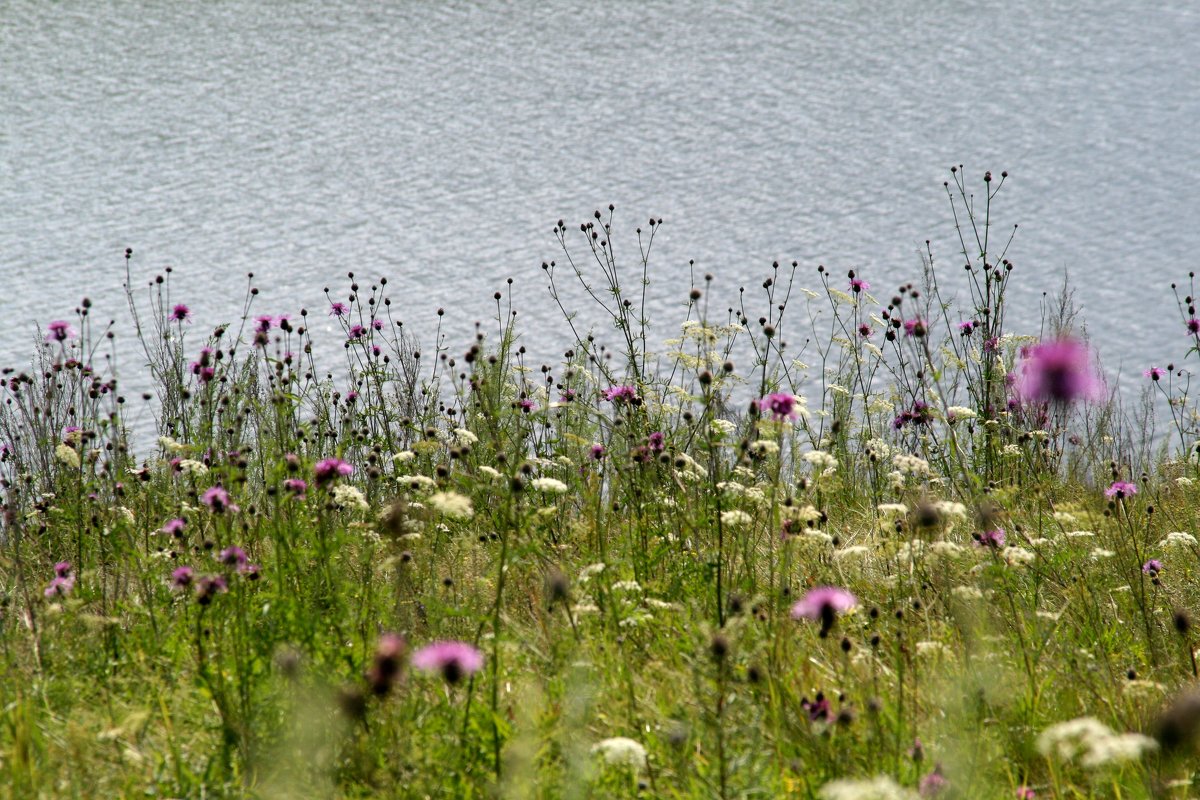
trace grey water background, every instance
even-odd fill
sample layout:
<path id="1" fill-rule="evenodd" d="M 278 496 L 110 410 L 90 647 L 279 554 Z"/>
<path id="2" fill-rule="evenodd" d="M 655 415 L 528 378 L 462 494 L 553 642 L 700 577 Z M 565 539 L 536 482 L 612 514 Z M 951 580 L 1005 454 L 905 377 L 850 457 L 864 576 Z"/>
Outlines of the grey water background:
<path id="1" fill-rule="evenodd" d="M 614 245 L 632 277 L 635 228 L 652 216 L 665 220 L 651 261 L 651 314 L 659 340 L 675 334 L 690 270 L 714 273 L 713 308 L 727 308 L 745 285 L 754 309 L 772 260 L 800 262 L 801 285 L 817 286 L 815 266 L 858 270 L 882 297 L 921 274 L 919 254 L 928 238 L 952 288 L 963 284 L 944 181 L 960 162 L 977 190 L 984 170 L 1011 172 L 997 205 L 999 233 L 1017 222 L 1012 329 L 1036 333 L 1042 292 L 1056 292 L 1066 271 L 1110 376 L 1137 385 L 1146 366 L 1181 360 L 1188 346 L 1169 286 L 1185 279 L 1200 250 L 1200 6 L 1188 3 L 1075 0 L 836 2 L 643 2 L 576 5 L 540 2 L 100 2 L 0 1 L 0 365 L 27 365 L 39 324 L 68 316 L 84 295 L 130 339 L 121 287 L 127 246 L 138 286 L 171 264 L 174 298 L 193 307 L 197 332 L 239 316 L 248 271 L 257 274 L 256 314 L 310 311 L 324 355 L 336 366 L 342 336 L 326 313 L 325 286 L 346 295 L 350 270 L 366 285 L 384 275 L 398 315 L 429 342 L 441 306 L 451 353 L 469 346 L 473 322 L 495 317 L 494 290 L 511 295 L 532 360 L 556 358 L 567 343 L 562 317 L 547 297 L 540 262 L 561 256 L 550 230 L 560 217 L 574 230 L 598 208 L 617 205 Z M 575 288 L 565 302 L 588 320 L 600 319 Z M 125 358 L 123 378 L 137 385 L 137 359 Z"/>

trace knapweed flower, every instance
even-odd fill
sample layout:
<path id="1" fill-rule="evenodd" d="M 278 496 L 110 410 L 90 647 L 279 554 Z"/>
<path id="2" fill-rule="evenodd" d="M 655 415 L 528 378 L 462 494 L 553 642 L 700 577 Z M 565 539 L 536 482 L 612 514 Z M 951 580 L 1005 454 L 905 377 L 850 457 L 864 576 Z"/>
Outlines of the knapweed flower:
<path id="1" fill-rule="evenodd" d="M 208 575 L 200 578 L 195 582 L 197 602 L 202 605 L 208 605 L 217 594 L 228 592 L 228 586 L 224 577 L 219 575 Z"/>
<path id="2" fill-rule="evenodd" d="M 218 558 L 221 563 L 227 566 L 240 568 L 249 563 L 247 555 L 240 547 L 234 546 L 230 546 L 220 552 Z"/>
<path id="3" fill-rule="evenodd" d="M 412 656 L 411 663 L 414 668 L 428 672 L 439 672 L 448 684 L 455 684 L 465 677 L 477 672 L 483 665 L 483 655 L 474 647 L 466 642 L 456 641 L 439 641 L 426 646 L 416 651 Z"/>
<path id="4" fill-rule="evenodd" d="M 601 460 L 605 457 L 606 451 L 604 445 L 595 442 L 589 449 L 589 455 L 591 459 L 597 461 Z"/>
<path id="5" fill-rule="evenodd" d="M 181 566 L 172 571 L 171 582 L 172 589 L 183 590 L 191 586 L 194 580 L 195 576 L 194 570 L 188 566 Z"/>
<path id="6" fill-rule="evenodd" d="M 50 598 L 67 596 L 72 590 L 75 583 L 75 577 L 71 571 L 71 563 L 63 561 L 56 563 L 54 569 L 55 575 L 44 591 L 45 597 Z"/>
<path id="7" fill-rule="evenodd" d="M 1064 338 L 1023 348 L 1022 360 L 1012 384 L 1013 395 L 1019 402 L 1067 404 L 1082 400 L 1094 402 L 1104 399 L 1104 384 L 1094 366 L 1092 354 L 1086 344 L 1072 339 Z"/>
<path id="8" fill-rule="evenodd" d="M 77 336 L 77 332 L 74 329 L 67 321 L 59 320 L 49 322 L 47 329 L 46 341 L 52 343 L 56 342 L 61 343 Z"/>
<path id="9" fill-rule="evenodd" d="M 1121 481 L 1114 481 L 1111 485 L 1105 492 L 1105 496 L 1111 499 L 1115 499 L 1120 500 L 1137 494 L 1138 490 L 1136 485 L 1132 483 Z"/>
<path id="10" fill-rule="evenodd" d="M 516 403 L 516 407 L 525 413 L 531 413 L 537 409 L 537 405 L 532 399 L 526 398 L 521 398 Z"/>
<path id="11" fill-rule="evenodd" d="M 374 694 L 380 697 L 388 694 L 401 673 L 403 666 L 403 658 L 407 650 L 407 643 L 403 636 L 390 633 L 383 635 L 378 642 L 371 667 L 367 670 L 367 679 Z"/>
<path id="12" fill-rule="evenodd" d="M 810 722 L 827 722 L 831 715 L 831 706 L 828 700 L 823 693 L 819 692 L 811 702 L 804 696 L 801 701 L 801 707 L 808 715 Z"/>
<path id="13" fill-rule="evenodd" d="M 215 377 L 215 368 L 213 364 L 214 349 L 210 347 L 202 347 L 198 359 L 190 364 L 191 372 L 198 377 L 201 383 L 207 383 Z"/>
<path id="14" fill-rule="evenodd" d="M 601 741 L 592 747 L 592 752 L 602 756 L 607 764 L 614 765 L 621 765 L 636 769 L 645 767 L 647 760 L 647 754 L 645 749 L 638 741 L 625 737 L 612 737 Z"/>
<path id="15" fill-rule="evenodd" d="M 995 529 L 975 534 L 975 542 L 982 547 L 1000 550 L 1005 547 L 1006 541 L 1006 535 L 1005 530 L 1001 528 Z"/>
<path id="16" fill-rule="evenodd" d="M 317 485 L 321 486 L 330 482 L 339 477 L 347 477 L 353 474 L 354 467 L 341 459 L 335 458 L 327 458 L 317 463 L 314 467 L 314 475 Z"/>
<path id="17" fill-rule="evenodd" d="M 871 287 L 867 281 L 857 278 L 851 278 L 849 282 L 849 288 L 851 292 L 857 294 L 863 291 L 869 291 Z"/>
<path id="18" fill-rule="evenodd" d="M 1166 374 L 1166 370 L 1155 366 L 1144 371 L 1144 376 L 1156 382 L 1162 379 Z"/>
<path id="19" fill-rule="evenodd" d="M 821 622 L 821 636 L 826 635 L 833 626 L 839 613 L 843 613 L 857 606 L 857 598 L 847 590 L 836 587 L 823 586 L 811 589 L 797 602 L 792 606 L 791 615 L 793 619 L 807 619 Z"/>
<path id="20" fill-rule="evenodd" d="M 661 453 L 665 448 L 665 437 L 662 432 L 656 431 L 648 435 L 647 445 L 652 452 L 657 453 Z"/>
<path id="21" fill-rule="evenodd" d="M 976 328 L 977 323 L 971 320 L 959 322 L 958 327 L 961 336 L 970 336 Z"/>
<path id="22" fill-rule="evenodd" d="M 367 328 L 360 324 L 353 324 L 348 331 L 348 340 L 356 340 L 361 338 L 367 334 Z"/>
<path id="23" fill-rule="evenodd" d="M 348 306 L 344 302 L 336 301 L 330 305 L 329 316 L 341 317 L 347 314 L 349 310 Z"/>
<path id="24" fill-rule="evenodd" d="M 781 421 L 785 419 L 797 419 L 801 414 L 799 407 L 799 398 L 795 395 L 788 393 L 772 393 L 755 402 L 757 407 L 760 411 L 770 413 L 774 421 Z"/>
<path id="25" fill-rule="evenodd" d="M 914 318 L 903 321 L 904 329 L 906 336 L 919 338 L 924 337 L 927 331 L 927 323 L 922 318 Z"/>
<path id="26" fill-rule="evenodd" d="M 302 479 L 296 478 L 292 478 L 283 480 L 283 489 L 299 500 L 304 500 L 307 489 L 307 482 Z"/>
<path id="27" fill-rule="evenodd" d="M 892 424 L 894 429 L 899 430 L 910 424 L 921 425 L 928 425 L 934 420 L 932 410 L 928 404 L 920 401 L 915 401 L 911 409 L 903 411 L 895 417 Z"/>
<path id="28" fill-rule="evenodd" d="M 873 330 L 869 324 L 863 323 L 858 326 L 858 334 L 864 339 L 870 338 L 873 334 Z"/>
<path id="29" fill-rule="evenodd" d="M 618 385 L 602 391 L 602 397 L 606 400 L 615 403 L 636 403 L 638 399 L 636 388 L 631 385 Z"/>
<path id="30" fill-rule="evenodd" d="M 239 511 L 239 507 L 230 502 L 230 497 L 227 491 L 223 487 L 215 486 L 207 490 L 201 497 L 201 501 L 215 513 L 222 513 L 228 510 L 232 513 Z"/>
<path id="31" fill-rule="evenodd" d="M 170 520 L 160 528 L 160 532 L 177 538 L 182 537 L 185 524 L 185 520 L 181 518 L 176 518 Z"/>
<path id="32" fill-rule="evenodd" d="M 185 304 L 175 304 L 172 309 L 169 316 L 170 320 L 178 322 L 183 322 L 190 321 L 191 317 L 191 312 L 189 307 Z"/>
<path id="33" fill-rule="evenodd" d="M 1194 336 L 1200 336 L 1200 319 L 1192 318 L 1186 321 L 1186 327 L 1189 333 Z"/>
<path id="34" fill-rule="evenodd" d="M 1148 559 L 1142 566 L 1142 572 L 1151 576 L 1155 576 L 1162 572 L 1163 566 L 1161 561 L 1157 559 Z"/>
<path id="35" fill-rule="evenodd" d="M 1023 786 L 1018 787 L 1015 794 L 1016 800 L 1036 800 L 1037 796 L 1035 790 L 1027 786 L 1021 785 Z"/>
<path id="36" fill-rule="evenodd" d="M 918 791 L 921 798 L 930 798 L 939 796 L 949 788 L 949 783 L 942 773 L 940 765 L 935 765 L 934 770 L 920 779 L 918 786 Z"/>

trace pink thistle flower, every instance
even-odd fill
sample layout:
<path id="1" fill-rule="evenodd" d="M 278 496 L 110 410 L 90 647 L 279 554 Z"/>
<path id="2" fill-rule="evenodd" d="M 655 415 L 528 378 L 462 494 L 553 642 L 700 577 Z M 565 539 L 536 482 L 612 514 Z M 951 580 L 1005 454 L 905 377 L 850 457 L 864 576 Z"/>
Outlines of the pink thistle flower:
<path id="1" fill-rule="evenodd" d="M 864 339 L 868 339 L 872 336 L 874 332 L 870 325 L 863 323 L 858 326 L 858 334 Z"/>
<path id="2" fill-rule="evenodd" d="M 921 778 L 918 786 L 918 790 L 920 797 L 925 798 L 938 797 L 949 788 L 949 782 L 942 774 L 940 765 L 936 765 L 930 773 Z"/>
<path id="3" fill-rule="evenodd" d="M 1121 481 L 1117 481 L 1112 483 L 1110 487 L 1105 490 L 1105 496 L 1111 499 L 1122 500 L 1137 494 L 1138 490 L 1136 485 L 1132 483 Z"/>
<path id="4" fill-rule="evenodd" d="M 346 315 L 349 311 L 348 307 L 344 302 L 336 301 L 331 304 L 329 314 L 330 316 L 339 317 Z"/>
<path id="5" fill-rule="evenodd" d="M 863 291 L 869 291 L 871 287 L 868 281 L 857 278 L 851 278 L 849 284 L 849 288 L 851 292 L 857 294 Z"/>
<path id="6" fill-rule="evenodd" d="M 383 635 L 378 642 L 372 665 L 367 672 L 367 679 L 374 694 L 380 697 L 388 694 L 401 673 L 403 666 L 403 658 L 407 650 L 407 643 L 403 636 L 390 633 Z"/>
<path id="7" fill-rule="evenodd" d="M 283 480 L 283 488 L 298 500 L 304 500 L 307 489 L 307 482 L 302 479 L 296 478 L 292 478 Z"/>
<path id="8" fill-rule="evenodd" d="M 335 458 L 327 458 L 317 463 L 314 467 L 315 482 L 320 486 L 330 482 L 339 477 L 347 477 L 353 474 L 354 467 L 341 459 Z"/>
<path id="9" fill-rule="evenodd" d="M 1036 792 L 1030 787 L 1022 785 L 1017 789 L 1015 794 L 1016 800 L 1036 800 Z"/>
<path id="10" fill-rule="evenodd" d="M 857 605 L 857 598 L 847 590 L 837 587 L 822 586 L 811 589 L 797 602 L 793 605 L 790 612 L 793 619 L 807 619 L 821 622 L 821 637 L 825 636 L 833 626 L 838 614 L 848 611 Z"/>
<path id="11" fill-rule="evenodd" d="M 459 641 L 439 641 L 426 646 L 416 651 L 411 658 L 412 667 L 427 672 L 440 672 L 447 683 L 455 684 L 463 678 L 476 672 L 483 667 L 483 656 L 476 648 L 467 643 Z"/>
<path id="12" fill-rule="evenodd" d="M 1153 577 L 1161 573 L 1163 568 L 1162 562 L 1157 559 L 1148 559 L 1142 566 L 1142 572 Z"/>
<path id="13" fill-rule="evenodd" d="M 661 453 L 665 448 L 665 437 L 662 432 L 656 431 L 648 435 L 647 445 L 649 450 L 655 453 Z"/>
<path id="14" fill-rule="evenodd" d="M 591 459 L 597 461 L 602 460 L 606 454 L 606 450 L 603 444 L 596 443 L 591 445 L 589 453 Z"/>
<path id="15" fill-rule="evenodd" d="M 234 514 L 240 510 L 238 506 L 230 501 L 230 497 L 227 491 L 223 487 L 215 486 L 207 490 L 201 497 L 201 501 L 215 513 L 223 513 L 227 511 Z"/>
<path id="16" fill-rule="evenodd" d="M 191 309 L 185 304 L 175 304 L 170 312 L 169 319 L 180 323 L 190 321 L 191 317 Z"/>
<path id="17" fill-rule="evenodd" d="M 977 324 L 976 322 L 969 320 L 958 323 L 958 328 L 961 336 L 970 336 L 973 332 Z"/>
<path id="18" fill-rule="evenodd" d="M 1151 367 L 1143 372 L 1144 376 L 1156 382 L 1162 379 L 1166 375 L 1166 371 L 1164 369 L 1157 367 Z"/>
<path id="19" fill-rule="evenodd" d="M 218 560 L 224 565 L 240 568 L 248 564 L 248 558 L 246 554 L 240 547 L 235 546 L 231 546 L 224 549 L 219 553 Z"/>
<path id="20" fill-rule="evenodd" d="M 1102 400 L 1104 395 L 1104 384 L 1093 364 L 1093 358 L 1089 348 L 1079 341 L 1064 338 L 1035 345 L 1022 352 L 1022 361 L 1012 385 L 1013 395 L 1019 402 L 1069 404 L 1080 400 L 1094 402 Z"/>
<path id="21" fill-rule="evenodd" d="M 77 332 L 67 321 L 59 320 L 48 322 L 47 329 L 46 341 L 50 343 L 62 343 L 77 336 Z"/>
<path id="22" fill-rule="evenodd" d="M 537 409 L 537 404 L 531 399 L 527 398 L 523 398 L 517 401 L 516 406 L 524 413 L 531 413 Z"/>
<path id="23" fill-rule="evenodd" d="M 927 323 L 922 319 L 918 318 L 910 319 L 904 321 L 905 336 L 920 338 L 926 335 L 927 329 Z"/>
<path id="24" fill-rule="evenodd" d="M 615 403 L 623 402 L 632 404 L 637 403 L 638 399 L 636 388 L 631 385 L 617 385 L 602 391 L 602 397 L 606 400 Z"/>
<path id="25" fill-rule="evenodd" d="M 982 547 L 994 549 L 1002 549 L 1006 543 L 1006 534 L 1003 528 L 999 528 L 992 530 L 978 533 L 974 536 L 976 543 Z"/>
<path id="26" fill-rule="evenodd" d="M 360 324 L 354 324 L 349 328 L 348 335 L 348 339 L 353 340 L 359 339 L 366 335 L 367 331 L 367 328 Z"/>
<path id="27" fill-rule="evenodd" d="M 755 401 L 757 408 L 761 411 L 770 413 L 774 421 L 781 421 L 785 419 L 796 419 L 799 415 L 797 397 L 789 393 L 772 393 L 759 400 Z"/>
<path id="28" fill-rule="evenodd" d="M 159 531 L 177 538 L 182 537 L 185 524 L 185 520 L 181 518 L 176 518 L 170 520 L 161 527 Z"/>
<path id="29" fill-rule="evenodd" d="M 228 592 L 228 586 L 224 577 L 219 575 L 208 575 L 200 578 L 195 582 L 197 602 L 202 605 L 208 605 L 217 594 Z"/>
<path id="30" fill-rule="evenodd" d="M 72 574 L 67 576 L 57 576 L 49 583 L 44 591 L 44 595 L 48 598 L 59 597 L 64 597 L 72 592 L 75 582 L 75 578 Z"/>
<path id="31" fill-rule="evenodd" d="M 171 584 L 172 588 L 179 590 L 184 590 L 192 585 L 195 575 L 194 570 L 188 566 L 181 566 L 172 571 Z"/>
<path id="32" fill-rule="evenodd" d="M 1189 333 L 1194 336 L 1200 336 L 1200 319 L 1193 318 L 1186 320 L 1186 327 Z"/>

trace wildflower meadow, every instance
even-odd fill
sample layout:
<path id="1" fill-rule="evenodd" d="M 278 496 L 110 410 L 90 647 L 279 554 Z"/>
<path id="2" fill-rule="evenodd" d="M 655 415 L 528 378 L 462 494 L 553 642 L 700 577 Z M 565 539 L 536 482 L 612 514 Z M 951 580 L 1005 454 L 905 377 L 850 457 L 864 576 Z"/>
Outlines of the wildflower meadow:
<path id="1" fill-rule="evenodd" d="M 103 325 L 89 300 L 43 324 L 29 363 L 4 370 L 0 419 L 0 797 L 395 798 L 1186 798 L 1200 796 L 1200 695 L 1195 618 L 1200 612 L 1200 420 L 1190 382 L 1200 342 L 1193 276 L 1182 275 L 1173 300 L 1179 314 L 1178 358 L 1116 382 L 1064 292 L 1029 330 L 1010 325 L 1010 282 L 1023 279 L 1015 227 L 997 220 L 1006 175 L 969 179 L 956 167 L 945 186 L 960 251 L 922 254 L 906 284 L 886 287 L 868 265 L 773 264 L 742 292 L 705 273 L 678 287 L 677 317 L 650 322 L 645 305 L 655 239 L 671 234 L 663 219 L 631 224 L 610 207 L 578 225 L 554 225 L 558 254 L 537 272 L 562 313 L 555 363 L 534 363 L 503 294 L 472 342 L 419 342 L 401 317 L 433 313 L 389 298 L 387 280 L 356 269 L 319 309 L 263 309 L 251 277 L 239 320 L 201 320 L 172 289 L 170 273 L 139 275 L 128 251 L 124 270 L 132 330 Z M 581 291 L 602 323 L 587 327 L 565 298 Z M 116 369 L 118 343 L 134 343 L 140 359 Z M 315 341 L 331 321 L 337 342 Z"/>

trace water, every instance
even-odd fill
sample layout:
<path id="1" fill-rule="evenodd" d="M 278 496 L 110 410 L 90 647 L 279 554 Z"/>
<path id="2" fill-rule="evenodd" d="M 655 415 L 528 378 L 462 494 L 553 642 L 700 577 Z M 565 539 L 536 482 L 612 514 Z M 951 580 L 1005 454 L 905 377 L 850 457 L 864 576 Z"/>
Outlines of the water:
<path id="1" fill-rule="evenodd" d="M 615 243 L 626 256 L 635 249 L 633 229 L 652 215 L 665 219 L 652 263 L 652 315 L 663 338 L 672 334 L 687 290 L 688 259 L 714 274 L 718 307 L 735 302 L 739 285 L 758 287 L 774 259 L 798 260 L 809 286 L 817 264 L 858 269 L 879 291 L 920 275 L 918 252 L 929 238 L 943 265 L 959 264 L 943 182 L 951 164 L 963 163 L 975 182 L 985 169 L 1012 173 L 998 206 L 1001 225 L 1021 224 L 1013 249 L 1019 328 L 1036 326 L 1039 298 L 1068 272 L 1109 372 L 1137 382 L 1144 367 L 1182 357 L 1187 345 L 1168 285 L 1185 278 L 1200 247 L 1200 135 L 1200 12 L 1191 4 L 1022 0 L 1002 4 L 917 0 L 884 3 L 648 2 L 567 7 L 537 2 L 472 3 L 230 2 L 206 4 L 0 0 L 0 307 L 0 365 L 26 362 L 37 323 L 66 316 L 86 293 L 101 315 L 123 320 L 123 248 L 133 246 L 139 283 L 173 264 L 176 299 L 189 303 L 205 327 L 237 316 L 247 271 L 257 273 L 260 313 L 317 309 L 332 353 L 337 344 L 322 288 L 346 294 L 348 270 L 369 280 L 386 274 L 401 317 L 428 338 L 441 305 L 454 351 L 466 348 L 474 321 L 494 317 L 493 290 L 513 295 L 530 351 L 549 360 L 565 345 L 565 326 L 545 294 L 540 261 L 560 255 L 550 230 L 559 217 L 576 226 L 600 206 L 617 205 Z"/>

